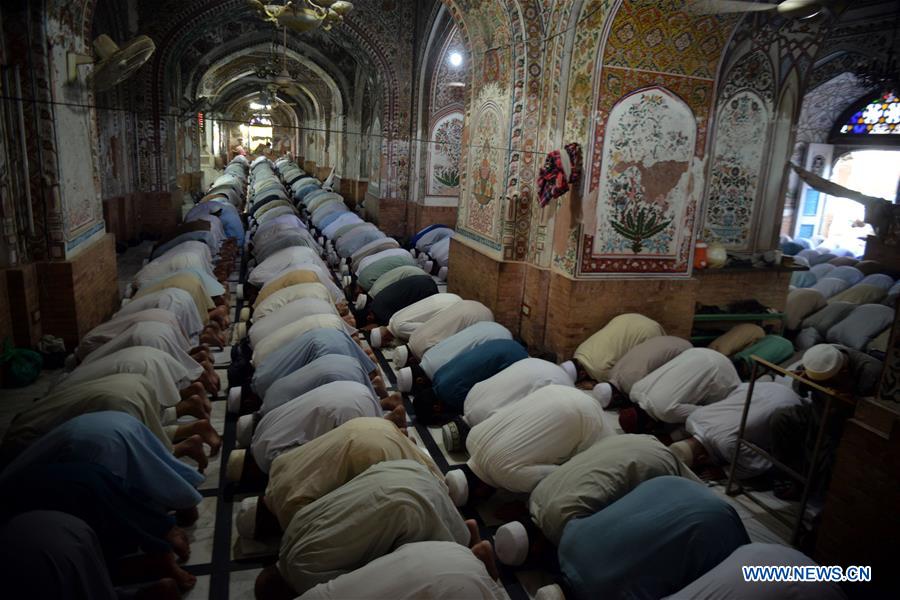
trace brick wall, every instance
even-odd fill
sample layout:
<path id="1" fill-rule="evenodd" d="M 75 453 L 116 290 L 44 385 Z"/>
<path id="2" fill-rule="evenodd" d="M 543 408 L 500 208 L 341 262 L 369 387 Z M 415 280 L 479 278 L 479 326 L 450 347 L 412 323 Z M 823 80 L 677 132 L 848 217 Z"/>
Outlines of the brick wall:
<path id="1" fill-rule="evenodd" d="M 459 295 L 466 299 L 476 300 L 482 303 L 493 311 L 495 320 L 510 329 L 514 335 L 518 335 L 520 322 L 521 305 L 526 265 L 518 263 L 506 263 L 498 261 L 454 239 L 451 243 L 449 266 L 448 291 Z"/>
<path id="2" fill-rule="evenodd" d="M 181 192 L 176 193 L 164 192 L 144 192 L 137 195 L 139 199 L 141 220 L 141 229 L 143 234 L 152 237 L 158 237 L 166 235 L 175 229 L 180 219 L 180 198 Z"/>
<path id="3" fill-rule="evenodd" d="M 896 509 L 900 501 L 900 411 L 889 403 L 872 402 L 864 400 L 857 407 L 855 417 L 846 424 L 838 451 L 836 464 L 827 494 L 813 556 L 820 564 L 845 566 L 854 565 L 871 565 L 873 572 L 873 583 L 863 585 L 864 597 L 886 597 L 889 589 L 896 593 L 898 578 L 895 565 L 896 541 L 900 536 L 900 512 Z"/>
<path id="4" fill-rule="evenodd" d="M 344 197 L 345 203 L 353 209 L 365 200 L 368 182 L 342 178 L 340 182 L 340 194 Z"/>
<path id="5" fill-rule="evenodd" d="M 755 299 L 763 304 L 782 311 L 785 307 L 792 272 L 772 269 L 724 270 L 709 269 L 702 271 L 695 271 L 695 277 L 699 282 L 697 293 L 697 302 L 710 305 L 723 305 L 740 300 Z"/>
<path id="6" fill-rule="evenodd" d="M 315 161 L 307 160 L 302 161 L 303 170 L 312 176 L 315 176 L 317 165 Z"/>
<path id="7" fill-rule="evenodd" d="M 429 206 L 415 203 L 414 224 L 411 233 L 417 231 L 434 224 L 441 224 L 455 227 L 457 219 L 458 208 L 454 206 Z"/>
<path id="8" fill-rule="evenodd" d="M 63 338 L 68 351 L 74 349 L 80 337 L 110 317 L 117 307 L 119 302 L 114 235 L 106 234 L 83 250 L 71 261 L 44 262 L 37 265 L 40 282 L 40 302 L 43 332 Z"/>
<path id="9" fill-rule="evenodd" d="M 576 281 L 551 272 L 543 348 L 557 354 L 560 359 L 568 358 L 582 341 L 604 326 L 614 317 L 626 313 L 639 313 L 659 322 L 669 334 L 689 338 L 692 325 L 697 284 L 695 279 L 682 280 L 664 279 L 612 279 L 596 281 Z"/>
<path id="10" fill-rule="evenodd" d="M 407 230 L 408 204 L 405 200 L 398 199 L 376 198 L 369 194 L 366 199 L 366 212 L 371 218 L 387 235 L 400 238 L 404 238 L 412 232 Z"/>
<path id="11" fill-rule="evenodd" d="M 331 173 L 331 167 L 325 166 L 317 166 L 316 169 L 315 176 L 320 180 L 324 182 Z"/>
<path id="12" fill-rule="evenodd" d="M 34 263 L 4 270 L 8 297 L 8 308 L 11 321 L 11 328 L 14 342 L 17 347 L 34 347 L 42 335 L 41 321 L 33 318 L 36 312 L 40 314 L 40 295 L 36 265 Z"/>
<path id="13" fill-rule="evenodd" d="M 455 239 L 451 243 L 448 291 L 482 302 L 494 312 L 497 321 L 510 329 L 526 343 L 533 354 L 555 352 L 560 359 L 568 358 L 580 343 L 617 315 L 633 312 L 641 313 L 661 323 L 669 334 L 689 337 L 693 319 L 697 281 L 664 279 L 652 280 L 622 279 L 595 281 L 571 280 L 561 275 L 525 264 L 501 262 Z"/>

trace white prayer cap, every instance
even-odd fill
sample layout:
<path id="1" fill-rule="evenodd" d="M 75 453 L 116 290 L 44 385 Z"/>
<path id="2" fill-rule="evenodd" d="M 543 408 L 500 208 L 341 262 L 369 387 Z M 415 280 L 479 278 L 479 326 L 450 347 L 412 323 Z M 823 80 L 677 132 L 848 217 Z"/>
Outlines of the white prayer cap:
<path id="1" fill-rule="evenodd" d="M 594 386 L 592 393 L 595 398 L 605 410 L 610 404 L 612 399 L 612 386 L 608 383 L 599 383 Z"/>
<path id="2" fill-rule="evenodd" d="M 577 369 L 574 362 L 570 360 L 565 362 L 560 365 L 566 372 L 574 382 L 577 378 Z"/>
<path id="3" fill-rule="evenodd" d="M 241 411 L 240 410 L 242 397 L 242 388 L 238 385 L 237 387 L 233 387 L 229 390 L 227 402 L 227 412 L 235 414 Z"/>
<path id="4" fill-rule="evenodd" d="M 820 344 L 812 347 L 806 351 L 803 357 L 803 364 L 807 377 L 815 381 L 824 381 L 830 379 L 840 372 L 843 367 L 846 359 L 844 353 L 834 346 L 830 344 Z"/>
<path id="5" fill-rule="evenodd" d="M 350 275 L 345 275 L 342 280 L 343 284 L 344 287 L 348 287 L 352 283 L 352 279 Z"/>
<path id="6" fill-rule="evenodd" d="M 441 267 L 438 273 L 437 277 L 443 281 L 446 281 L 448 273 L 448 267 L 444 266 L 445 267 Z"/>
<path id="7" fill-rule="evenodd" d="M 688 467 L 692 466 L 694 461 L 693 450 L 687 440 L 682 440 L 672 444 L 668 447 L 671 452 Z"/>
<path id="8" fill-rule="evenodd" d="M 368 302 L 368 298 L 366 294 L 359 294 L 355 302 L 355 306 L 356 310 L 363 310 L 366 306 Z"/>
<path id="9" fill-rule="evenodd" d="M 423 270 L 430 274 L 431 273 L 434 266 L 434 262 L 431 260 L 426 260 L 423 266 Z"/>
<path id="10" fill-rule="evenodd" d="M 243 307 L 240 312 L 239 315 L 239 321 L 242 322 L 246 322 L 250 320 L 250 309 L 247 307 Z"/>
<path id="11" fill-rule="evenodd" d="M 552 584 L 538 589 L 534 597 L 534 600 L 566 600 L 565 596 L 560 586 L 555 584 Z"/>
<path id="12" fill-rule="evenodd" d="M 258 505 L 258 497 L 251 497 L 242 499 L 236 521 L 236 528 L 240 536 L 246 539 L 254 539 L 255 535 L 256 517 Z"/>
<path id="13" fill-rule="evenodd" d="M 415 259 L 418 255 L 418 251 L 416 248 L 412 248 L 410 251 L 411 256 Z"/>
<path id="14" fill-rule="evenodd" d="M 448 488 L 451 499 L 456 507 L 460 507 L 465 505 L 468 499 L 468 482 L 465 475 L 461 469 L 452 469 L 445 476 L 445 481 Z"/>
<path id="15" fill-rule="evenodd" d="M 236 288 L 236 295 L 238 300 L 243 300 L 244 298 L 244 285 L 242 284 L 238 284 Z"/>
<path id="16" fill-rule="evenodd" d="M 407 364 L 409 357 L 409 350 L 408 346 L 404 345 L 396 348 L 394 356 L 394 364 L 401 367 Z"/>
<path id="17" fill-rule="evenodd" d="M 519 566 L 523 564 L 527 558 L 529 546 L 529 540 L 527 531 L 523 525 L 517 521 L 513 521 L 502 526 L 497 530 L 494 536 L 494 545 L 496 553 L 501 563 L 511 566 Z"/>
<path id="18" fill-rule="evenodd" d="M 381 328 L 379 327 L 374 329 L 370 331 L 369 341 L 370 345 L 374 348 L 380 348 L 382 341 Z"/>
<path id="19" fill-rule="evenodd" d="M 407 393 L 412 390 L 413 378 L 412 368 L 408 367 L 404 367 L 397 373 L 397 381 L 398 389 L 402 392 Z"/>
<path id="20" fill-rule="evenodd" d="M 240 449 L 235 449 L 230 452 L 226 468 L 226 479 L 228 482 L 235 483 L 239 482 L 241 478 L 246 456 L 246 450 Z"/>
<path id="21" fill-rule="evenodd" d="M 246 448 L 250 446 L 252 440 L 254 429 L 254 415 L 250 414 L 239 416 L 236 428 L 236 443 L 239 448 Z"/>
<path id="22" fill-rule="evenodd" d="M 238 322 L 235 328 L 235 334 L 237 339 L 241 340 L 247 336 L 247 322 Z"/>
<path id="23" fill-rule="evenodd" d="M 339 268 L 341 276 L 345 276 L 349 275 L 349 269 L 348 265 L 342 263 Z"/>

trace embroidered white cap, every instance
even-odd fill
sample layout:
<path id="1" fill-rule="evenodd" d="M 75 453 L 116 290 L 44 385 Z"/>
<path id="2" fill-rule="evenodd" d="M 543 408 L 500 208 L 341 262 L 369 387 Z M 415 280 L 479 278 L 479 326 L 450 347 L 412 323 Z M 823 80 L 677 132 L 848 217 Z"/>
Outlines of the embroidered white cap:
<path id="1" fill-rule="evenodd" d="M 511 566 L 519 566 L 523 564 L 527 558 L 529 547 L 529 540 L 526 528 L 519 521 L 513 521 L 502 526 L 497 530 L 494 536 L 494 544 L 495 550 L 499 559 L 503 564 Z"/>
<path id="2" fill-rule="evenodd" d="M 464 473 L 461 469 L 452 469 L 445 476 L 445 482 L 448 488 L 451 499 L 456 507 L 460 507 L 466 504 L 468 497 L 468 483 Z"/>
<path id="3" fill-rule="evenodd" d="M 380 348 L 382 342 L 381 327 L 373 329 L 370 333 L 369 340 L 370 345 L 374 348 Z"/>

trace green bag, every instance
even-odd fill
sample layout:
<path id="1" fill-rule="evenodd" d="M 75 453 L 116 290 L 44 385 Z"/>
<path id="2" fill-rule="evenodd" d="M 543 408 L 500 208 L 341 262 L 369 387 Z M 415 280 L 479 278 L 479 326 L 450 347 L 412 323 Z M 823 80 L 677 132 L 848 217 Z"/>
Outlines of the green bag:
<path id="1" fill-rule="evenodd" d="M 2 379 L 3 387 L 11 388 L 27 386 L 34 382 L 40 375 L 43 365 L 43 359 L 39 353 L 31 350 L 14 347 L 11 340 L 7 337 L 4 341 L 3 351 L 0 355 L 0 372 L 2 372 Z"/>

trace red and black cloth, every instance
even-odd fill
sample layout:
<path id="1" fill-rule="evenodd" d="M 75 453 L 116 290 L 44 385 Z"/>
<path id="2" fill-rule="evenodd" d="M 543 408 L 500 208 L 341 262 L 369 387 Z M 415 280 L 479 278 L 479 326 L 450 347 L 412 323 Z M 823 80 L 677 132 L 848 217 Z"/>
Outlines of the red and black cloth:
<path id="1" fill-rule="evenodd" d="M 557 150 L 549 153 L 540 172 L 538 183 L 539 192 L 538 201 L 541 207 L 547 206 L 552 200 L 561 196 L 570 190 L 570 186 L 578 183 L 583 169 L 582 158 L 582 150 L 580 144 L 572 143 L 565 146 L 564 151 Z"/>

